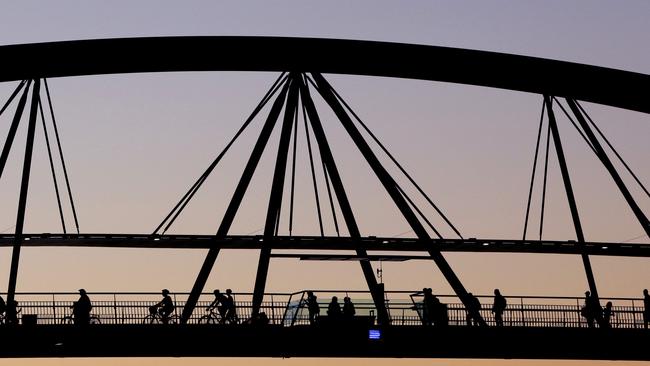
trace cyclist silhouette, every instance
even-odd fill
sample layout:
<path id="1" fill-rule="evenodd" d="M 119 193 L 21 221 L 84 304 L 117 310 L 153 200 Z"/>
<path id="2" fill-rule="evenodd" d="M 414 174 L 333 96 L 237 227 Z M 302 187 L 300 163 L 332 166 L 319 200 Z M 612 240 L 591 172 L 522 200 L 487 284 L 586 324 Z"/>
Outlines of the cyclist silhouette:
<path id="1" fill-rule="evenodd" d="M 85 289 L 79 289 L 80 298 L 75 302 L 74 302 L 72 307 L 73 311 L 74 323 L 78 325 L 84 325 L 90 323 L 90 313 L 92 309 L 92 305 L 91 301 L 88 296 Z"/>
<path id="2" fill-rule="evenodd" d="M 162 292 L 163 299 L 158 303 L 151 307 L 157 309 L 160 316 L 164 325 L 167 323 L 170 315 L 174 312 L 175 306 L 172 299 L 169 295 L 170 291 L 166 289 L 163 289 Z"/>
<path id="3" fill-rule="evenodd" d="M 226 309 L 224 303 L 226 300 L 226 296 L 223 294 L 217 289 L 215 289 L 213 293 L 214 293 L 215 298 L 211 304 L 205 310 L 209 311 L 213 309 L 217 309 L 221 319 L 224 319 L 226 315 Z"/>

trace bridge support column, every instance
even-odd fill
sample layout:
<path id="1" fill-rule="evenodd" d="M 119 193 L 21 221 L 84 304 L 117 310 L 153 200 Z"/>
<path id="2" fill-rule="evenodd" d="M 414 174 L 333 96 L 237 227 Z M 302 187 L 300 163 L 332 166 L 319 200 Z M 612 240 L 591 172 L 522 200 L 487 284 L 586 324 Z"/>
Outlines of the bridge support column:
<path id="1" fill-rule="evenodd" d="M 424 240 L 431 240 L 430 236 L 405 199 L 394 180 L 382 165 L 353 122 L 333 92 L 330 84 L 325 80 L 321 74 L 316 73 L 312 73 L 320 94 L 334 112 L 382 184 L 393 201 L 418 237 Z M 459 298 L 463 303 L 474 319 L 477 319 L 478 323 L 483 326 L 487 325 L 476 308 L 469 303 L 469 297 L 467 292 L 460 280 L 455 274 L 453 270 L 446 260 L 438 250 L 430 249 L 428 252 Z"/>
<path id="2" fill-rule="evenodd" d="M 40 90 L 40 80 L 35 78 L 32 90 L 32 94 L 26 144 L 21 182 L 21 185 L 15 231 L 15 236 L 12 255 L 9 281 L 7 291 L 7 302 L 10 303 L 14 301 L 17 279 L 21 246 L 23 238 L 23 232 L 28 190 L 31 169 L 32 157 L 36 123 L 38 112 L 38 105 Z M 13 121 L 16 122 L 20 120 L 22 113 L 22 108 L 19 108 Z M 27 86 L 20 102 L 23 107 L 27 91 L 29 90 L 29 86 Z"/>
<path id="3" fill-rule="evenodd" d="M 285 83 L 280 94 L 276 99 L 273 105 L 249 159 L 231 200 L 227 208 L 216 235 L 217 238 L 225 238 L 231 226 L 246 191 L 272 132 L 286 97 L 289 83 Z M 206 257 L 186 303 L 182 313 L 181 322 L 186 323 L 191 316 L 219 253 L 219 248 L 211 248 Z"/>
<path id="4" fill-rule="evenodd" d="M 329 174 L 330 179 L 349 233 L 350 237 L 360 239 L 361 235 L 344 187 L 319 117 L 308 89 L 304 81 L 300 79 L 300 89 L 301 99 L 307 113 L 315 137 L 318 145 L 320 154 L 326 169 L 326 174 Z M 377 310 L 378 323 L 385 325 L 390 324 L 390 318 L 385 304 L 384 293 L 382 289 L 377 283 L 372 266 L 369 261 L 360 261 L 361 268 L 370 291 L 375 306 Z M 364 257 L 368 256 L 366 250 L 360 249 L 356 249 L 357 256 Z"/>
<path id="5" fill-rule="evenodd" d="M 575 100 L 568 98 L 566 100 L 569 106 L 576 118 L 578 122 L 583 129 L 588 140 L 589 140 L 595 151 L 597 156 L 609 173 L 636 217 L 648 236 L 650 238 L 650 222 L 647 217 L 636 202 L 612 163 L 584 116 Z"/>
<path id="6" fill-rule="evenodd" d="M 544 95 L 551 133 L 558 159 L 560 169 L 576 233 L 577 240 L 580 246 L 585 247 L 585 239 L 574 194 L 568 169 L 555 116 L 553 111 L 551 98 L 547 95 Z M 595 303 L 600 307 L 599 296 L 589 257 L 587 254 L 583 253 L 581 255 L 587 279 L 591 294 L 595 299 Z"/>
<path id="7" fill-rule="evenodd" d="M 256 317 L 259 313 L 260 308 L 263 300 L 266 281 L 269 267 L 271 251 L 271 244 L 276 233 L 280 217 L 287 163 L 288 154 L 294 122 L 294 119 L 297 112 L 298 96 L 299 91 L 297 81 L 300 76 L 295 74 L 291 74 L 288 79 L 289 89 L 281 132 L 271 191 L 269 201 L 263 236 L 263 244 L 260 254 L 252 302 L 252 310 L 251 317 Z"/>

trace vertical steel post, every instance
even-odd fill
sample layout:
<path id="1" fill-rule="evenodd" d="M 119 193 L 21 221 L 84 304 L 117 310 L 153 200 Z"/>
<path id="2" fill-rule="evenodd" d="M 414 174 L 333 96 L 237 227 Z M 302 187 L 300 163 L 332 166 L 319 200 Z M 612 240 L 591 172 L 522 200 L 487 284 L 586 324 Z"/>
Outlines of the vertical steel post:
<path id="1" fill-rule="evenodd" d="M 578 244 L 584 247 L 585 243 L 585 239 L 573 190 L 567 165 L 559 133 L 555 116 L 553 111 L 551 98 L 547 95 L 543 95 L 546 104 L 549 123 L 562 177 L 575 229 Z M 591 294 L 595 299 L 595 303 L 600 307 L 599 297 L 589 257 L 588 255 L 583 253 L 581 255 L 587 279 Z"/>
<path id="2" fill-rule="evenodd" d="M 256 143 L 242 175 L 216 234 L 216 238 L 224 238 L 227 234 L 231 226 L 242 200 L 251 180 L 280 113 L 288 90 L 288 83 L 285 83 L 282 91 L 275 101 L 273 105 Z M 193 286 L 192 290 L 184 307 L 181 319 L 181 323 L 186 323 L 192 314 L 194 309 L 219 253 L 219 248 L 210 248 Z"/>
<path id="3" fill-rule="evenodd" d="M 650 222 L 647 217 L 636 202 L 620 176 L 588 123 L 584 117 L 577 104 L 573 99 L 566 98 L 567 103 L 583 129 L 587 138 L 591 143 L 598 157 L 611 176 L 623 196 L 648 236 L 650 237 Z"/>
<path id="4" fill-rule="evenodd" d="M 38 112 L 38 104 L 40 89 L 40 79 L 35 79 L 33 85 L 27 136 L 22 175 L 17 217 L 16 222 L 14 243 L 13 247 L 11 264 L 9 281 L 7 293 L 7 303 L 14 302 L 21 246 L 23 237 L 24 220 L 25 215 L 31 168 L 35 129 Z"/>
<path id="5" fill-rule="evenodd" d="M 336 114 L 339 120 L 382 184 L 393 201 L 418 237 L 424 240 L 429 240 L 431 239 L 428 233 L 400 192 L 395 181 L 386 170 L 378 159 L 332 91 L 330 84 L 318 73 L 312 73 L 320 94 Z M 466 290 L 463 285 L 439 250 L 432 248 L 428 252 L 459 298 L 463 303 L 474 319 L 482 326 L 487 326 L 479 311 L 470 303 L 470 299 Z"/>
<path id="6" fill-rule="evenodd" d="M 319 117 L 305 83 L 300 79 L 301 99 L 308 115 L 319 149 L 321 157 L 329 175 L 345 221 L 349 233 L 352 238 L 361 238 L 360 232 L 335 162 L 331 151 Z M 363 273 L 373 299 L 374 304 L 377 310 L 378 320 L 379 324 L 388 325 L 390 320 L 383 295 L 383 291 L 380 291 L 373 269 L 369 261 L 359 261 Z M 360 249 L 356 251 L 358 256 L 363 257 L 367 256 L 367 252 Z"/>
<path id="7" fill-rule="evenodd" d="M 298 77 L 292 73 L 289 78 L 288 82 L 290 85 L 285 109 L 278 150 L 268 207 L 263 236 L 263 243 L 259 259 L 257 272 L 252 301 L 252 307 L 251 318 L 255 318 L 258 314 L 263 300 L 270 259 L 271 249 L 271 244 L 276 234 L 281 210 L 288 156 L 293 125 L 297 107 L 298 99 L 298 87 L 295 81 Z"/>

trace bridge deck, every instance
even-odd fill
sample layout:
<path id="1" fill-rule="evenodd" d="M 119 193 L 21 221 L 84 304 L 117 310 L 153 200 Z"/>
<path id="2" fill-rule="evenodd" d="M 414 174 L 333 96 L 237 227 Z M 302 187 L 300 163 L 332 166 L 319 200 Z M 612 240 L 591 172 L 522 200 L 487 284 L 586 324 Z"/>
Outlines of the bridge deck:
<path id="1" fill-rule="evenodd" d="M 0 357 L 236 357 L 368 357 L 455 358 L 583 359 L 626 360 L 650 360 L 650 331 L 630 329 L 603 329 L 512 328 L 470 328 L 454 327 L 443 329 L 428 327 L 391 327 L 380 329 L 381 339 L 369 339 L 369 329 L 362 327 L 346 328 L 312 327 L 308 326 L 288 327 L 221 326 L 217 325 L 196 326 L 179 326 L 103 325 L 87 327 L 53 325 L 0 327 Z"/>
<path id="2" fill-rule="evenodd" d="M 364 249 L 374 251 L 426 251 L 433 248 L 446 252 L 543 253 L 554 254 L 579 254 L 638 257 L 650 257 L 650 244 L 617 243 L 605 242 L 589 242 L 582 246 L 574 241 L 479 239 L 441 239 L 421 240 L 412 238 L 368 237 L 357 239 L 342 237 L 296 236 L 277 236 L 272 243 L 263 243 L 261 236 L 233 235 L 220 239 L 212 235 L 174 235 L 118 234 L 25 234 L 22 246 L 27 247 L 98 247 L 121 248 L 196 249 L 220 248 L 225 249 L 259 249 L 265 244 L 275 249 L 304 250 L 319 250 L 323 251 Z M 14 234 L 0 234 L 0 247 L 12 246 L 14 242 Z"/>

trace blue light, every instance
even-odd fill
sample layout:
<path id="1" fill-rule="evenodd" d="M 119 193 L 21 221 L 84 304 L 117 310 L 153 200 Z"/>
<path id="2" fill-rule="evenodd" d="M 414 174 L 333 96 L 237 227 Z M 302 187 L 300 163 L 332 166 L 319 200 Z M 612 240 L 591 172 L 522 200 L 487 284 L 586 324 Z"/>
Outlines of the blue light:
<path id="1" fill-rule="evenodd" d="M 371 340 L 380 340 L 381 338 L 381 331 L 379 330 L 371 330 L 373 329 L 369 330 L 368 338 Z"/>

